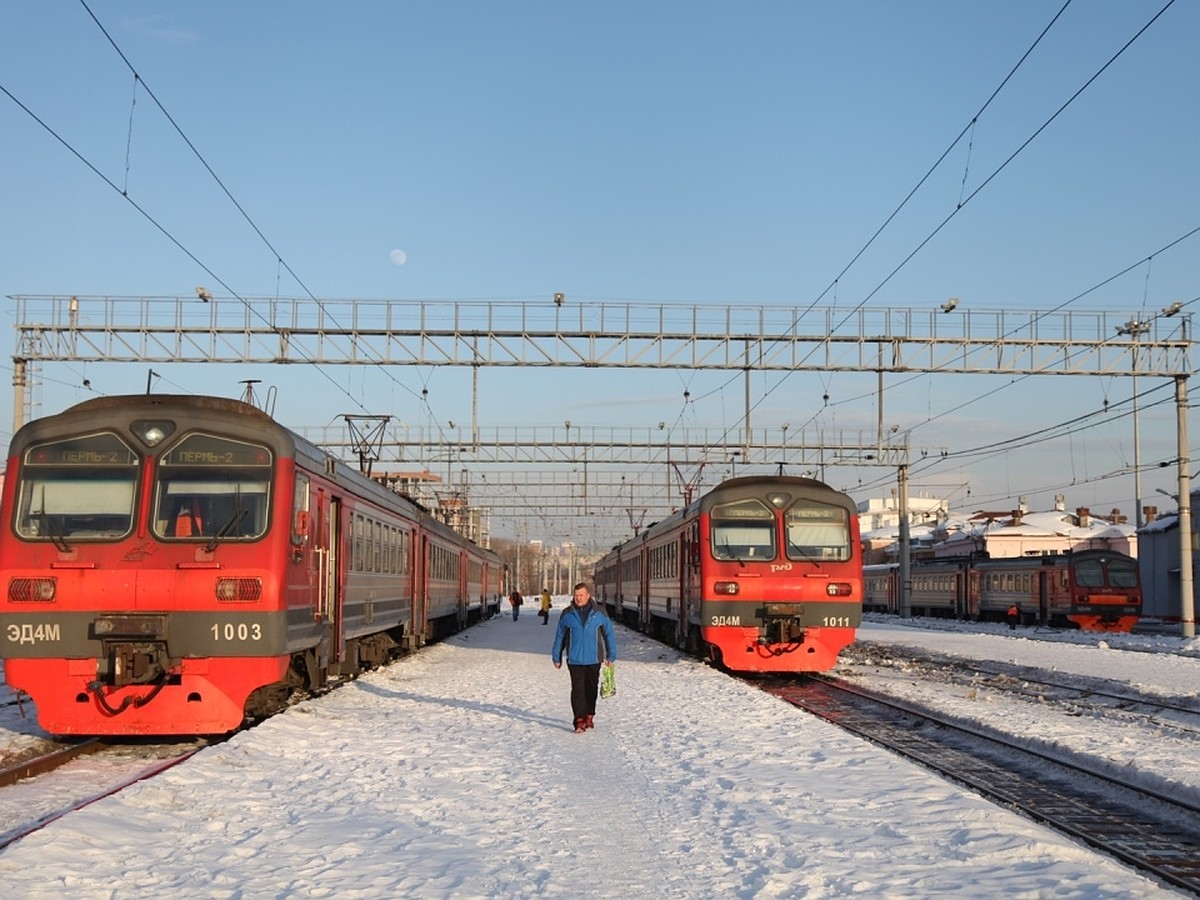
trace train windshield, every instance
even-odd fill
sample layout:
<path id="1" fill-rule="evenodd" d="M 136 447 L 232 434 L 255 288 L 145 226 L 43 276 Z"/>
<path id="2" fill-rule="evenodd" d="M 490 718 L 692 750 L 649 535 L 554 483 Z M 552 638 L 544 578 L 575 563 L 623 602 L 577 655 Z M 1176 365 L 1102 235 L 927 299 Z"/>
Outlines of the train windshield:
<path id="1" fill-rule="evenodd" d="M 776 557 L 775 530 L 775 517 L 771 508 L 761 501 L 753 498 L 715 506 L 710 515 L 713 559 L 738 561 L 772 559 Z"/>
<path id="2" fill-rule="evenodd" d="M 161 456 L 156 474 L 152 532 L 159 538 L 182 540 L 204 540 L 214 545 L 219 541 L 256 539 L 265 534 L 267 526 L 273 457 L 266 446 L 200 433 L 191 433 Z"/>
<path id="3" fill-rule="evenodd" d="M 51 541 L 68 550 L 69 542 L 118 539 L 132 531 L 140 457 L 117 435 L 110 432 L 34 444 L 26 450 L 21 466 L 14 526 L 18 536 L 26 539 Z"/>
<path id="4" fill-rule="evenodd" d="M 1137 572 L 1135 560 L 1110 557 L 1109 558 L 1078 559 L 1075 564 L 1075 583 L 1082 587 L 1102 587 L 1106 586 L 1105 569 L 1107 569 L 1107 585 L 1111 587 L 1133 588 L 1137 586 Z"/>
<path id="5" fill-rule="evenodd" d="M 789 560 L 848 561 L 853 553 L 848 511 L 841 507 L 825 504 L 809 499 L 801 499 L 787 509 L 785 514 L 786 550 Z"/>
<path id="6" fill-rule="evenodd" d="M 1109 584 L 1114 587 L 1133 588 L 1138 585 L 1138 574 L 1137 563 L 1134 559 L 1118 558 L 1108 560 L 1108 572 Z"/>

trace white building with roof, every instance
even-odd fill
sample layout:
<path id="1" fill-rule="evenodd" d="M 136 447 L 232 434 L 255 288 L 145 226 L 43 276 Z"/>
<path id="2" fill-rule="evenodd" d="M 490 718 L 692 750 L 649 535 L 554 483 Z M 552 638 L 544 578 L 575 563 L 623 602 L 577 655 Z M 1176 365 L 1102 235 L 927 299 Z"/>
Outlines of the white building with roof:
<path id="1" fill-rule="evenodd" d="M 912 558 L 958 558 L 970 556 L 1011 557 L 1051 554 L 1084 549 L 1108 549 L 1138 557 L 1138 532 L 1117 509 L 1105 516 L 1095 516 L 1084 506 L 1071 513 L 1066 511 L 1063 499 L 1059 494 L 1054 511 L 1029 512 L 1024 502 L 1016 509 L 1004 512 L 978 511 L 968 516 L 952 515 L 944 511 L 933 521 L 909 527 Z M 899 525 L 897 515 L 894 525 L 863 531 L 865 562 L 894 562 L 898 556 Z"/>

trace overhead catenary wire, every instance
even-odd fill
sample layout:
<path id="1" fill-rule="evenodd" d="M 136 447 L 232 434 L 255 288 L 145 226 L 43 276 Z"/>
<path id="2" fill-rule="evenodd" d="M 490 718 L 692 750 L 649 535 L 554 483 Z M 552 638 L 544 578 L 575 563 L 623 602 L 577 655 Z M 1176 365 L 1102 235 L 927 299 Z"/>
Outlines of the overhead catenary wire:
<path id="1" fill-rule="evenodd" d="M 277 249 L 216 172 L 195 144 L 160 100 L 89 6 L 85 0 L 80 0 L 81 5 L 133 76 L 136 84 L 140 85 L 191 152 L 233 206 L 275 258 L 276 264 L 286 270 L 300 288 L 334 324 L 338 324 L 335 318 L 330 316 L 322 301 L 318 299 Z M 381 361 L 375 362 L 393 382 L 416 397 L 417 393 L 394 377 L 382 365 Z M 248 303 L 206 267 L 201 267 L 212 276 L 234 297 L 244 303 Z M 344 389 L 339 386 L 364 412 L 366 408 Z M 195 257 L 189 253 L 189 257 L 198 262 Z M 132 133 L 132 119 L 131 115 L 130 133 Z M 319 363 L 311 363 L 319 368 Z"/>
<path id="2" fill-rule="evenodd" d="M 960 211 L 986 188 L 1068 108 L 1174 4 L 1176 0 L 1170 0 L 1146 22 L 1013 151 L 973 190 L 954 207 L 871 291 L 845 313 L 834 329 L 842 326 L 860 310 L 935 238 Z M 936 170 L 1023 64 L 1071 3 L 1067 0 L 977 112 L 901 203 L 830 283 L 793 321 L 793 327 L 837 284 Z M 790 378 L 790 373 L 783 376 L 750 406 L 750 411 L 756 409 L 776 390 Z M 1175 246 L 1182 238 L 1167 246 Z M 1073 301 L 1066 301 L 1059 309 Z"/>

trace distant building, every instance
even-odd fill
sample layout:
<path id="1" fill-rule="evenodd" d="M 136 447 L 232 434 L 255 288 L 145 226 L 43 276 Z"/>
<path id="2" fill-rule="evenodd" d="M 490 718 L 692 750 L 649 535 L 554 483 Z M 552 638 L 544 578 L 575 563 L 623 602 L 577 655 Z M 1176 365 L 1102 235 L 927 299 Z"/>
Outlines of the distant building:
<path id="1" fill-rule="evenodd" d="M 1173 623 L 1181 622 L 1180 561 L 1180 544 L 1178 510 L 1160 514 L 1155 506 L 1145 508 L 1145 525 L 1138 531 L 1140 551 L 1138 555 L 1140 576 L 1143 588 L 1143 616 Z M 1192 544 L 1193 572 L 1200 572 L 1195 534 L 1193 533 Z M 1190 509 L 1195 510 L 1200 491 L 1191 491 Z M 1196 583 L 1193 579 L 1193 609 L 1197 608 Z"/>
<path id="2" fill-rule="evenodd" d="M 1054 510 L 1046 512 L 1029 512 L 1019 508 L 1006 513 L 977 511 L 964 522 L 947 522 L 940 532 L 935 532 L 934 558 L 949 558 L 975 555 L 996 558 L 1043 555 L 1088 549 L 1109 549 L 1135 557 L 1139 554 L 1136 529 L 1116 509 L 1106 516 L 1095 516 L 1084 506 L 1069 514 L 1060 506 Z"/>
<path id="3" fill-rule="evenodd" d="M 438 502 L 437 489 L 442 485 L 442 478 L 426 469 L 418 472 L 390 472 L 373 475 L 375 480 L 397 493 L 408 497 L 429 509 L 435 508 Z"/>
<path id="4" fill-rule="evenodd" d="M 888 498 L 873 498 L 857 504 L 860 532 L 865 564 L 889 561 L 889 547 L 891 559 L 896 557 L 900 517 L 897 498 L 893 496 Z M 945 519 L 947 515 L 947 503 L 944 499 L 921 497 L 909 499 L 908 514 L 911 545 L 916 556 L 918 546 L 927 550 L 931 543 L 931 533 L 935 524 Z"/>
<path id="5" fill-rule="evenodd" d="M 979 510 L 969 516 L 953 515 L 943 508 L 932 521 L 918 522 L 910 514 L 910 558 L 1012 557 L 1051 554 L 1084 549 L 1109 549 L 1138 557 L 1138 534 L 1118 509 L 1104 516 L 1093 515 L 1088 508 L 1080 507 L 1070 514 L 1066 511 L 1063 497 L 1058 495 L 1054 511 L 1030 513 L 1023 499 L 1017 509 L 1002 511 Z M 898 559 L 899 518 L 897 514 L 895 524 L 863 532 L 864 561 L 869 562 L 893 562 Z"/>

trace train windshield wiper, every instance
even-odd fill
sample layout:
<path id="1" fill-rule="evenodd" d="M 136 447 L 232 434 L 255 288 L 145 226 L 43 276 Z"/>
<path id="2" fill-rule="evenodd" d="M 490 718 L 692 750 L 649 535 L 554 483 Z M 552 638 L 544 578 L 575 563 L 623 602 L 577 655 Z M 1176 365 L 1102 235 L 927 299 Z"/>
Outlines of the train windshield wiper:
<path id="1" fill-rule="evenodd" d="M 71 552 L 71 548 L 55 525 L 51 516 L 43 511 L 36 514 L 38 518 L 39 525 L 48 533 L 55 546 L 60 552 L 67 553 Z"/>
<path id="2" fill-rule="evenodd" d="M 205 546 L 205 552 L 213 552 L 219 540 L 233 532 L 238 526 L 250 510 L 242 505 L 240 488 L 235 493 L 235 509 L 231 516 L 213 536 Z"/>
<path id="3" fill-rule="evenodd" d="M 52 517 L 46 513 L 45 494 L 46 488 L 44 483 L 41 487 L 41 509 L 36 514 L 40 528 L 44 529 L 49 535 L 56 548 L 63 553 L 71 553 L 71 548 L 54 523 Z"/>
<path id="4" fill-rule="evenodd" d="M 801 545 L 788 545 L 789 554 L 794 553 L 799 554 L 805 561 L 810 563 L 816 568 L 821 568 L 821 561 L 807 552 Z"/>
<path id="5" fill-rule="evenodd" d="M 247 508 L 239 508 L 213 536 L 209 541 L 205 547 L 205 552 L 212 552 L 215 548 L 219 540 L 229 535 L 238 526 L 245 517 L 249 511 Z"/>

